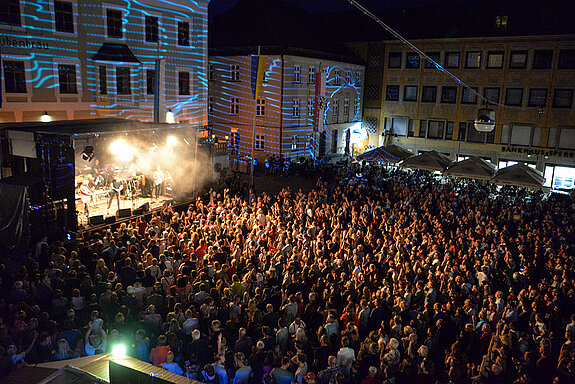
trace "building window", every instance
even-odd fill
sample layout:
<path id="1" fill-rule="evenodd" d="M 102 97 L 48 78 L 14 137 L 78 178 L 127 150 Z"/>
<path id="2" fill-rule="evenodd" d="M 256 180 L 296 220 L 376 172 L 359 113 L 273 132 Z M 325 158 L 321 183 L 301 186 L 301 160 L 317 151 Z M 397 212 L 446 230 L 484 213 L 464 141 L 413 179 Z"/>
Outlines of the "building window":
<path id="1" fill-rule="evenodd" d="M 507 28 L 508 16 L 496 16 L 495 23 L 495 27 L 499 29 L 502 28 Z"/>
<path id="2" fill-rule="evenodd" d="M 445 123 L 444 121 L 430 120 L 428 121 L 427 134 L 427 138 L 434 139 L 443 139 L 444 135 L 444 131 Z"/>
<path id="3" fill-rule="evenodd" d="M 439 64 L 440 60 L 440 53 L 438 52 L 429 52 L 431 53 L 426 53 L 427 56 L 434 61 Z M 425 62 L 425 68 L 428 69 L 432 69 L 436 68 L 436 65 L 428 59 L 426 59 Z"/>
<path id="4" fill-rule="evenodd" d="M 521 106 L 522 102 L 522 98 L 523 90 L 522 88 L 507 88 L 506 91 L 505 104 L 511 106 Z"/>
<path id="5" fill-rule="evenodd" d="M 214 81 L 215 79 L 215 72 L 214 65 L 208 65 L 208 80 L 210 81 Z"/>
<path id="6" fill-rule="evenodd" d="M 154 16 L 146 15 L 145 18 L 145 42 L 155 43 L 159 42 L 159 21 L 158 17 Z"/>
<path id="7" fill-rule="evenodd" d="M 212 96 L 213 97 L 209 97 L 208 107 L 208 111 L 209 113 L 213 113 L 214 111 L 214 97 Z"/>
<path id="8" fill-rule="evenodd" d="M 399 86 L 397 85 L 388 85 L 386 88 L 386 100 L 391 101 L 398 101 L 399 99 Z"/>
<path id="9" fill-rule="evenodd" d="M 503 68 L 504 54 L 504 52 L 500 51 L 496 51 L 498 52 L 488 52 L 488 55 L 487 68 L 497 68 L 495 69 Z"/>
<path id="10" fill-rule="evenodd" d="M 308 100 L 307 107 L 308 113 L 308 117 L 310 121 L 314 121 L 313 120 L 315 109 L 315 99 L 311 98 L 309 99 Z"/>
<path id="11" fill-rule="evenodd" d="M 255 149 L 258 150 L 263 150 L 264 148 L 264 135 L 257 135 L 256 133 L 255 140 Z"/>
<path id="12" fill-rule="evenodd" d="M 355 74 L 355 82 L 358 86 L 359 85 L 361 81 L 362 71 L 360 71 L 358 70 Z"/>
<path id="13" fill-rule="evenodd" d="M 390 52 L 388 55 L 388 69 L 397 69 L 401 68 L 402 54 L 401 52 Z"/>
<path id="14" fill-rule="evenodd" d="M 467 123 L 465 122 L 460 122 L 459 125 L 458 136 L 458 140 L 461 141 L 465 142 L 466 141 Z"/>
<path id="15" fill-rule="evenodd" d="M 315 83 L 315 80 L 317 68 L 313 67 L 309 67 L 308 78 L 308 83 Z"/>
<path id="16" fill-rule="evenodd" d="M 186 71 L 179 71 L 178 74 L 178 83 L 179 95 L 190 95 L 190 73 Z"/>
<path id="17" fill-rule="evenodd" d="M 344 115 L 349 115 L 350 109 L 349 103 L 349 99 L 347 98 L 345 98 L 344 101 Z"/>
<path id="18" fill-rule="evenodd" d="M 99 88 L 100 94 L 104 95 L 108 93 L 107 86 L 107 68 L 104 66 L 99 66 Z"/>
<path id="19" fill-rule="evenodd" d="M 465 68 L 480 68 L 481 66 L 481 52 L 476 51 L 478 52 L 468 52 L 466 53 L 466 57 Z"/>
<path id="20" fill-rule="evenodd" d="M 415 53 L 407 53 L 406 56 L 406 69 L 419 69 L 420 67 L 420 58 L 419 54 Z"/>
<path id="21" fill-rule="evenodd" d="M 178 22 L 178 45 L 181 46 L 189 46 L 190 32 L 190 27 L 189 22 L 179 21 Z"/>
<path id="22" fill-rule="evenodd" d="M 73 5 L 71 2 L 63 1 L 54 1 L 55 23 L 55 29 L 59 32 L 74 33 L 74 26 Z"/>
<path id="23" fill-rule="evenodd" d="M 146 94 L 151 95 L 155 94 L 155 89 L 156 83 L 155 85 L 156 79 L 156 73 L 155 69 L 147 69 L 146 72 Z"/>
<path id="24" fill-rule="evenodd" d="M 407 136 L 410 137 L 414 137 L 415 135 L 415 120 L 409 119 L 408 123 L 408 127 Z"/>
<path id="25" fill-rule="evenodd" d="M 334 116 L 337 116 L 339 113 L 339 101 L 338 99 L 334 99 L 332 102 L 332 111 Z"/>
<path id="26" fill-rule="evenodd" d="M 424 86 L 422 90 L 422 102 L 428 102 L 435 103 L 436 101 L 437 91 L 437 87 L 435 86 Z"/>
<path id="27" fill-rule="evenodd" d="M 239 113 L 239 98 L 237 97 L 232 97 L 230 100 L 230 113 L 233 115 L 238 115 Z"/>
<path id="28" fill-rule="evenodd" d="M 469 88 L 464 87 L 462 91 L 462 96 L 461 103 L 464 104 L 477 104 L 477 96 L 478 88 L 472 88 L 472 90 L 468 89 Z"/>
<path id="29" fill-rule="evenodd" d="M 486 139 L 486 137 L 485 132 L 481 132 L 476 130 L 472 122 L 468 123 L 467 123 L 465 128 L 467 132 L 466 133 L 466 140 L 467 142 L 478 143 L 485 143 Z"/>
<path id="30" fill-rule="evenodd" d="M 575 69 L 575 49 L 570 49 L 568 50 L 560 50 L 559 57 L 558 68 L 561 69 Z"/>
<path id="31" fill-rule="evenodd" d="M 460 54 L 460 52 L 446 52 L 445 55 L 445 67 L 448 68 L 455 69 L 459 68 Z"/>
<path id="32" fill-rule="evenodd" d="M 232 81 L 239 81 L 240 79 L 240 66 L 238 65 L 232 64 L 230 67 L 230 76 Z"/>
<path id="33" fill-rule="evenodd" d="M 336 86 L 340 86 L 341 84 L 340 70 L 339 69 L 335 69 L 334 72 L 334 85 Z"/>
<path id="34" fill-rule="evenodd" d="M 265 116 L 265 99 L 257 99 L 256 102 L 256 116 Z"/>
<path id="35" fill-rule="evenodd" d="M 427 132 L 427 121 L 425 120 L 421 120 L 420 122 L 419 137 L 422 138 L 426 138 Z"/>
<path id="36" fill-rule="evenodd" d="M 528 51 L 511 51 L 509 67 L 511 69 L 525 69 L 527 65 L 527 61 Z"/>
<path id="37" fill-rule="evenodd" d="M 109 38 L 123 38 L 123 28 L 122 11 L 114 9 L 106 9 L 107 21 L 107 34 Z"/>
<path id="38" fill-rule="evenodd" d="M 485 88 L 484 91 L 484 96 L 490 103 L 494 103 L 495 104 L 499 103 L 500 95 L 500 88 Z"/>
<path id="39" fill-rule="evenodd" d="M 532 68 L 535 69 L 547 69 L 551 68 L 551 64 L 553 55 L 553 51 L 551 50 L 536 50 L 534 53 L 533 64 Z"/>
<path id="40" fill-rule="evenodd" d="M 554 94 L 553 103 L 553 107 L 558 108 L 571 108 L 573 95 L 573 90 L 571 89 L 555 89 Z"/>
<path id="41" fill-rule="evenodd" d="M 59 88 L 59 92 L 62 94 L 77 94 L 76 70 L 76 66 L 72 64 L 73 65 L 63 64 L 58 64 Z"/>
<path id="42" fill-rule="evenodd" d="M 546 105 L 547 93 L 547 89 L 530 89 L 529 92 L 528 106 L 531 107 L 545 107 Z"/>
<path id="43" fill-rule="evenodd" d="M 301 83 L 301 66 L 294 66 L 294 77 L 293 79 L 294 83 Z"/>
<path id="44" fill-rule="evenodd" d="M 443 103 L 456 103 L 457 95 L 457 87 L 447 86 L 442 86 L 442 90 L 441 101 Z"/>
<path id="45" fill-rule="evenodd" d="M 25 70 L 25 66 L 23 61 L 11 61 L 5 60 L 3 63 L 5 91 L 5 93 L 27 93 L 26 80 Z"/>
<path id="46" fill-rule="evenodd" d="M 17 26 L 21 26 L 20 0 L 6 0 L 1 2 L 0 9 L 0 25 L 4 24 L 5 25 Z"/>
<path id="47" fill-rule="evenodd" d="M 352 83 L 352 79 L 351 72 L 347 71 L 346 72 L 346 84 L 350 84 Z"/>
<path id="48" fill-rule="evenodd" d="M 293 103 L 292 112 L 292 116 L 295 117 L 299 117 L 300 115 L 300 100 L 298 99 L 294 99 Z"/>
<path id="49" fill-rule="evenodd" d="M 454 124 L 454 122 L 447 122 L 446 125 L 445 140 L 452 140 L 453 136 Z"/>
<path id="50" fill-rule="evenodd" d="M 130 68 L 128 67 L 117 67 L 116 70 L 117 94 L 120 95 L 131 95 L 131 89 Z"/>
<path id="51" fill-rule="evenodd" d="M 404 101 L 417 101 L 417 93 L 418 87 L 416 86 L 405 86 L 404 89 Z"/>
<path id="52" fill-rule="evenodd" d="M 337 149 L 338 135 L 338 130 L 336 129 L 335 128 L 332 132 L 332 153 L 336 153 Z"/>
<path id="53" fill-rule="evenodd" d="M 359 100 L 355 99 L 354 100 L 354 118 L 356 118 L 358 116 L 359 112 Z"/>

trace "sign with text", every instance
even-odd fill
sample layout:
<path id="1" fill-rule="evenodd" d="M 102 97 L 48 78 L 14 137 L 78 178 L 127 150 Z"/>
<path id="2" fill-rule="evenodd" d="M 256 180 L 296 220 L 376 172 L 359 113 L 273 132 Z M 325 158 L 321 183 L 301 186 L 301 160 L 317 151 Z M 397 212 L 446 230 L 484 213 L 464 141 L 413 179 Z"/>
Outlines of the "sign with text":
<path id="1" fill-rule="evenodd" d="M 542 148 L 529 148 L 506 146 L 502 146 L 502 153 L 509 153 L 522 154 L 534 156 L 556 157 L 565 158 L 575 158 L 575 151 L 567 150 L 554 149 Z"/>

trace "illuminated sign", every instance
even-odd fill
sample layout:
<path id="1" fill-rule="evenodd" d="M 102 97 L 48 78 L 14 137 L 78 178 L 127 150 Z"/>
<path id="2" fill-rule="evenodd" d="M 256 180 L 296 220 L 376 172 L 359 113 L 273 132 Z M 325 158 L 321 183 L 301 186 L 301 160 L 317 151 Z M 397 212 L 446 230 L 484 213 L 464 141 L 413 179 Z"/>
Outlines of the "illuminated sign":
<path id="1" fill-rule="evenodd" d="M 540 156 L 552 157 L 571 158 L 575 158 L 575 152 L 573 151 L 560 150 L 541 148 L 530 148 L 514 147 L 502 146 L 502 152 L 507 153 L 511 153 L 531 155 Z"/>
<path id="2" fill-rule="evenodd" d="M 3 46 L 19 48 L 32 48 L 48 50 L 50 48 L 48 44 L 40 40 L 31 40 L 27 38 L 21 39 L 23 38 L 12 38 L 8 36 L 0 36 L 0 46 Z"/>

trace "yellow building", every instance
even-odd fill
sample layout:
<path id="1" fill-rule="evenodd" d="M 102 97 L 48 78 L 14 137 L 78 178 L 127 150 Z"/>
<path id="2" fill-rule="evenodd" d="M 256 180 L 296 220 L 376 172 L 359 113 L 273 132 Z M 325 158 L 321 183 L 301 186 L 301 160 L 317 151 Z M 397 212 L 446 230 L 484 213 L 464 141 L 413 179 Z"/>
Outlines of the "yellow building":
<path id="1" fill-rule="evenodd" d="M 412 40 L 413 44 L 446 69 L 493 103 L 490 107 L 496 110 L 496 126 L 494 132 L 484 133 L 475 130 L 473 123 L 482 104 L 482 100 L 399 41 L 387 41 L 353 44 L 352 48 L 367 62 L 363 125 L 377 126 L 377 135 L 370 135 L 371 145 L 397 144 L 418 153 L 434 149 L 458 160 L 474 155 L 487 159 L 499 167 L 524 162 L 544 172 L 547 180 L 546 185 L 561 188 L 573 188 L 575 176 L 575 108 L 573 99 L 575 88 L 575 34 L 550 36 L 464 38 Z"/>

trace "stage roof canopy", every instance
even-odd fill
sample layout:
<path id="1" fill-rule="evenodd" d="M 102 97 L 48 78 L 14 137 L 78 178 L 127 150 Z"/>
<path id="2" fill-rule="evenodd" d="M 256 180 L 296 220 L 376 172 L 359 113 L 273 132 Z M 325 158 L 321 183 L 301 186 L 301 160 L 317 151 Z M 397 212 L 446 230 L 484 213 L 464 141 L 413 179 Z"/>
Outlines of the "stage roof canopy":
<path id="1" fill-rule="evenodd" d="M 96 134 L 116 133 L 176 129 L 192 126 L 188 124 L 151 123 L 115 118 L 100 118 L 98 119 L 71 120 L 53 121 L 48 123 L 40 122 L 25 122 L 0 124 L 0 130 L 26 132 L 33 132 L 43 134 L 48 134 L 68 136 L 78 136 Z"/>

